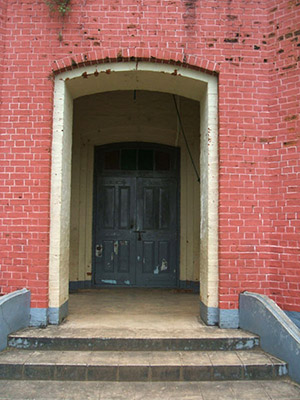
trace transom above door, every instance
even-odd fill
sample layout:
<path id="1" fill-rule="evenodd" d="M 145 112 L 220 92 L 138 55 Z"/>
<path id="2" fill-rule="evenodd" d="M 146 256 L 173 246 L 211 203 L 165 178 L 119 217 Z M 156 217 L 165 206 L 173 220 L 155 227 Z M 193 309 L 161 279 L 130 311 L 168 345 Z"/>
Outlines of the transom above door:
<path id="1" fill-rule="evenodd" d="M 176 287 L 178 278 L 178 203 L 179 199 L 178 192 L 179 152 L 177 148 L 140 143 L 128 143 L 95 148 L 94 244 L 93 280 L 95 285 L 100 286 L 114 285 L 121 286 L 160 287 Z"/>

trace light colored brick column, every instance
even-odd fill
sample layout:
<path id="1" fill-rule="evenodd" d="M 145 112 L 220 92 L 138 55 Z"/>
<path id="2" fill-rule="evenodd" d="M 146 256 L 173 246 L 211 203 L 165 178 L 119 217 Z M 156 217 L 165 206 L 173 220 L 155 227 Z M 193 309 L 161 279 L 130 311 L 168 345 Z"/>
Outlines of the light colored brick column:
<path id="1" fill-rule="evenodd" d="M 219 282 L 218 263 L 218 97 L 217 78 L 208 80 L 207 91 L 200 101 L 200 147 L 201 197 L 200 201 L 201 213 L 200 240 L 200 310 L 201 318 L 209 325 L 214 325 L 218 323 L 219 314 L 218 305 L 218 286 Z"/>
<path id="2" fill-rule="evenodd" d="M 69 270 L 69 246 L 70 222 L 71 171 L 72 124 L 73 100 L 66 87 L 65 82 L 57 77 L 55 83 L 53 123 L 52 154 L 51 185 L 50 244 L 49 285 L 49 322 L 57 325 L 67 313 Z"/>

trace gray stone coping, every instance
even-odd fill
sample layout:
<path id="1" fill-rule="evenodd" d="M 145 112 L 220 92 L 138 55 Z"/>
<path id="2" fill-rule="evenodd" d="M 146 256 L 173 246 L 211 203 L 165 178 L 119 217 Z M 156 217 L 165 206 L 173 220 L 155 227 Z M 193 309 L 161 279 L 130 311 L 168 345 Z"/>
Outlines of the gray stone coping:
<path id="1" fill-rule="evenodd" d="M 259 334 L 261 341 L 261 347 L 266 351 L 286 361 L 289 366 L 289 373 L 291 378 L 300 384 L 300 331 L 294 323 L 287 316 L 275 302 L 266 296 L 255 293 L 245 292 L 240 295 L 240 327 L 254 333 Z"/>
<path id="2" fill-rule="evenodd" d="M 0 351 L 7 347 L 7 336 L 11 333 L 28 326 L 30 318 L 30 291 L 26 289 L 22 289 L 8 294 L 0 298 Z"/>

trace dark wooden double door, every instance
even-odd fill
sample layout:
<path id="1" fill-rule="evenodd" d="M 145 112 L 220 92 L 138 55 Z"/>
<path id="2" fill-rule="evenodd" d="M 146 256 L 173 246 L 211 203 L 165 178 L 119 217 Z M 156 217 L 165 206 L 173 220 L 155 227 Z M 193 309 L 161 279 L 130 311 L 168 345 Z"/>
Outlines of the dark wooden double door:
<path id="1" fill-rule="evenodd" d="M 118 286 L 151 287 L 176 287 L 178 276 L 178 187 L 178 166 L 177 151 L 168 149 L 166 153 L 169 158 L 169 162 L 162 171 L 156 168 L 154 147 L 151 152 L 153 160 L 148 170 L 140 170 L 137 163 L 134 170 L 125 170 L 117 163 L 118 168 L 106 170 L 100 159 L 101 168 L 96 168 L 96 188 L 94 222 L 94 284 L 98 286 L 105 286 L 109 285 Z M 136 157 L 138 157 L 140 147 L 135 143 Z M 99 151 L 97 155 L 105 159 L 103 151 Z"/>

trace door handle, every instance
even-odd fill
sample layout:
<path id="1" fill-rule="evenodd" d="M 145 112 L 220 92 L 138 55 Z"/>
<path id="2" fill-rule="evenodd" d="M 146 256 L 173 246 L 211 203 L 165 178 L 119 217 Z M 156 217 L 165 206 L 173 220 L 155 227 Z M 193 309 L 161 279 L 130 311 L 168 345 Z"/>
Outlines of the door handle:
<path id="1" fill-rule="evenodd" d="M 103 247 L 102 245 L 96 244 L 95 249 L 95 256 L 98 257 L 102 257 Z"/>
<path id="2" fill-rule="evenodd" d="M 146 232 L 147 231 L 140 230 L 136 230 L 132 232 L 137 233 L 138 233 L 138 239 L 136 240 L 141 241 L 142 239 L 142 238 L 141 234 Z"/>

